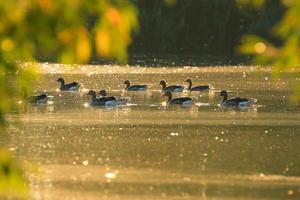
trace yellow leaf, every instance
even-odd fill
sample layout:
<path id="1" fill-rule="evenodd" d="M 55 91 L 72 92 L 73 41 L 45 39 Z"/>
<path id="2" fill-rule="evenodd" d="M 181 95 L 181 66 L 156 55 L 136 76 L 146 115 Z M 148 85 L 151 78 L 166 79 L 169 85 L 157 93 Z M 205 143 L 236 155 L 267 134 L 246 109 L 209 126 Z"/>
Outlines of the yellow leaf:
<path id="1" fill-rule="evenodd" d="M 119 11 L 116 8 L 112 7 L 108 9 L 106 13 L 106 15 L 109 21 L 112 25 L 116 27 L 120 27 L 120 26 L 122 23 L 122 18 Z"/>
<path id="2" fill-rule="evenodd" d="M 111 40 L 110 42 L 110 37 L 106 30 L 100 29 L 99 29 L 96 34 L 96 48 L 98 55 L 104 56 L 108 56 L 110 51 L 110 46 Z"/>
<path id="3" fill-rule="evenodd" d="M 78 32 L 78 36 L 76 46 L 76 56 L 79 63 L 84 63 L 88 62 L 88 61 L 90 57 L 90 46 L 88 34 L 87 30 L 84 28 L 80 28 Z"/>
<path id="4" fill-rule="evenodd" d="M 67 29 L 63 31 L 58 34 L 58 38 L 61 43 L 64 44 L 68 44 L 72 41 L 73 37 L 72 32 L 70 29 Z"/>

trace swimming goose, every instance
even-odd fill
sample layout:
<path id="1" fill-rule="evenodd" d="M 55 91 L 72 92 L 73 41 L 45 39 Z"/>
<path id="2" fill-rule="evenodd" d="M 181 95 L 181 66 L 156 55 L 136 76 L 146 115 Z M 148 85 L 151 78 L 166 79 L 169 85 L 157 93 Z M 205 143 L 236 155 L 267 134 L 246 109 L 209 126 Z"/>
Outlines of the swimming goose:
<path id="1" fill-rule="evenodd" d="M 162 85 L 162 92 L 168 92 L 166 91 L 175 92 L 182 92 L 184 88 L 183 86 L 179 85 L 173 85 L 167 86 L 166 82 L 165 80 L 161 80 L 159 84 L 160 85 Z"/>
<path id="2" fill-rule="evenodd" d="M 227 91 L 224 90 L 220 92 L 219 96 L 222 96 L 223 98 L 223 99 L 220 104 L 220 106 L 225 108 L 228 107 L 246 107 L 251 105 L 257 101 L 256 99 L 250 99 L 238 97 L 233 97 L 235 98 L 228 99 L 228 95 Z"/>
<path id="3" fill-rule="evenodd" d="M 64 90 L 76 91 L 78 90 L 80 86 L 77 82 L 73 82 L 71 83 L 65 84 L 65 80 L 62 78 L 58 78 L 56 81 L 61 83 L 60 90 L 63 91 L 63 90 L 66 91 Z"/>
<path id="4" fill-rule="evenodd" d="M 86 95 L 88 95 L 92 96 L 92 97 L 89 103 L 91 107 L 92 106 L 107 106 L 111 104 L 112 104 L 116 105 L 115 100 L 115 98 L 113 99 L 109 97 L 98 97 L 97 99 L 96 95 L 96 92 L 94 90 L 90 90 Z"/>
<path id="5" fill-rule="evenodd" d="M 130 85 L 130 81 L 129 80 L 125 80 L 123 84 L 124 84 L 126 85 L 125 90 L 130 91 L 146 91 L 147 89 L 147 85 Z"/>
<path id="6" fill-rule="evenodd" d="M 114 102 L 109 103 L 112 105 L 110 106 L 121 105 L 126 105 L 129 100 L 129 98 L 124 97 L 118 98 L 112 97 L 114 96 L 108 97 L 106 96 L 108 96 L 106 90 L 102 90 L 100 92 L 99 91 L 100 97 L 105 97 L 109 98 Z"/>
<path id="7" fill-rule="evenodd" d="M 45 94 L 40 94 L 42 95 L 37 95 L 31 96 L 26 98 L 26 101 L 30 103 L 41 104 L 46 104 L 48 101 L 49 97 Z"/>
<path id="8" fill-rule="evenodd" d="M 42 104 L 46 104 L 48 102 L 49 98 L 46 94 L 37 95 L 29 96 L 28 98 L 28 89 L 25 87 L 23 87 L 22 89 L 23 95 L 23 97 L 24 101 L 29 102 L 27 103 Z"/>
<path id="9" fill-rule="evenodd" d="M 186 79 L 188 80 L 184 81 L 189 83 L 189 85 L 187 89 L 189 91 L 208 91 L 209 89 L 209 85 L 201 85 L 193 87 L 192 86 L 192 80 L 190 79 Z"/>
<path id="10" fill-rule="evenodd" d="M 110 97 L 108 97 L 106 90 L 101 90 L 99 93 L 100 97 L 104 97 L 108 98 L 112 100 L 116 100 L 116 98 L 112 96 Z"/>
<path id="11" fill-rule="evenodd" d="M 168 103 L 170 105 L 177 105 L 188 106 L 192 105 L 192 99 L 188 97 L 183 97 L 172 99 L 172 93 L 169 91 L 168 91 L 162 96 L 167 96 L 168 98 L 167 104 Z"/>

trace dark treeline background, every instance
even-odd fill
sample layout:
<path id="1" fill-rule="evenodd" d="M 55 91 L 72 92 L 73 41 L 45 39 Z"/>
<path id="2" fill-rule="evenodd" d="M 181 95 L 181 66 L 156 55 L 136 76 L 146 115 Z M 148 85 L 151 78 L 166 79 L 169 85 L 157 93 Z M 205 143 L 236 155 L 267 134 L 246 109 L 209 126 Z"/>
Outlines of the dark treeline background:
<path id="1" fill-rule="evenodd" d="M 263 36 L 273 41 L 270 34 L 275 23 L 281 18 L 284 8 L 279 0 L 268 0 L 262 8 L 256 9 L 248 5 L 243 6 L 234 0 L 177 0 L 177 3 L 171 6 L 160 0 L 136 0 L 134 1 L 138 8 L 139 12 L 140 30 L 134 37 L 130 50 L 130 54 L 145 54 L 164 55 L 168 54 L 187 55 L 216 55 L 230 57 L 237 55 L 236 48 L 240 41 L 242 36 L 246 34 L 255 34 Z"/>

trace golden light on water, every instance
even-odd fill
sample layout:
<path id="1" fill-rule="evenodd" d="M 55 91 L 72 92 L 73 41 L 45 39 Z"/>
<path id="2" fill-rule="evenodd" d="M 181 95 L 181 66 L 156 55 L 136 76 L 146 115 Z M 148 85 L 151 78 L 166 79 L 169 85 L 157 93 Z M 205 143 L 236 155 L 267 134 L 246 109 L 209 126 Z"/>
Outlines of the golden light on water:
<path id="1" fill-rule="evenodd" d="M 117 171 L 115 172 L 106 172 L 104 176 L 105 176 L 106 179 L 110 180 L 111 179 L 115 179 L 117 176 L 118 172 Z"/>
<path id="2" fill-rule="evenodd" d="M 86 160 L 81 163 L 85 166 L 88 166 L 89 163 L 88 160 Z"/>
<path id="3" fill-rule="evenodd" d="M 84 103 L 83 106 L 85 107 L 89 107 L 89 104 L 88 103 Z"/>
<path id="4" fill-rule="evenodd" d="M 83 88 L 82 87 L 81 92 L 88 92 L 90 90 L 86 88 Z"/>
<path id="5" fill-rule="evenodd" d="M 259 42 L 255 44 L 254 49 L 255 47 L 255 52 L 259 53 L 260 54 L 265 52 L 266 51 L 266 47 L 265 43 L 261 42 Z"/>

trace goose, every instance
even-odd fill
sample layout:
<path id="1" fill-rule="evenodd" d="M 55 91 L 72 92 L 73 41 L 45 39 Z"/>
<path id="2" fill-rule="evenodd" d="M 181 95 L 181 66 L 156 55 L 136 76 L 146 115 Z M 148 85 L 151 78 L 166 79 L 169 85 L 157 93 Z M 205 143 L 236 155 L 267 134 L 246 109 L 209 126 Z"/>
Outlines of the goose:
<path id="1" fill-rule="evenodd" d="M 27 102 L 37 104 L 46 104 L 48 101 L 49 97 L 45 94 L 40 94 L 42 95 L 36 95 L 27 97 L 26 100 Z"/>
<path id="2" fill-rule="evenodd" d="M 22 87 L 23 97 L 24 101 L 25 101 L 29 103 L 38 104 L 46 104 L 48 102 L 49 98 L 46 94 L 35 95 L 31 96 L 28 97 L 28 89 L 26 87 Z"/>
<path id="3" fill-rule="evenodd" d="M 258 100 L 256 99 L 250 99 L 238 97 L 233 97 L 235 98 L 228 99 L 228 95 L 227 91 L 224 90 L 220 92 L 219 96 L 222 96 L 223 98 L 220 104 L 220 106 L 224 108 L 229 107 L 245 107 L 250 106 Z"/>
<path id="4" fill-rule="evenodd" d="M 209 89 L 209 85 L 201 85 L 192 87 L 192 80 L 190 79 L 186 79 L 188 80 L 184 81 L 189 83 L 189 85 L 187 89 L 189 91 L 208 91 Z"/>
<path id="5" fill-rule="evenodd" d="M 108 97 L 106 90 L 100 90 L 99 95 L 101 96 L 99 97 L 104 97 L 108 98 L 112 100 L 116 100 L 116 98 L 112 96 L 110 97 Z"/>
<path id="6" fill-rule="evenodd" d="M 125 90 L 130 91 L 146 91 L 147 89 L 147 85 L 130 85 L 130 81 L 128 80 L 126 80 L 122 83 L 126 85 Z"/>
<path id="7" fill-rule="evenodd" d="M 111 104 L 116 105 L 114 96 L 113 98 L 109 97 L 98 97 L 97 99 L 96 94 L 97 93 L 93 90 L 90 90 L 86 95 L 90 95 L 91 97 L 90 102 L 89 100 L 89 105 L 92 106 L 104 106 L 113 105 Z"/>
<path id="8" fill-rule="evenodd" d="M 172 93 L 169 91 L 168 91 L 162 96 L 167 96 L 168 98 L 167 104 L 170 105 L 177 105 L 188 106 L 192 105 L 192 99 L 188 97 L 183 97 L 172 99 Z"/>
<path id="9" fill-rule="evenodd" d="M 175 92 L 182 92 L 184 88 L 183 86 L 179 85 L 173 85 L 167 86 L 166 82 L 165 80 L 161 80 L 159 84 L 160 85 L 162 85 L 162 92 L 168 92 L 166 91 Z"/>
<path id="10" fill-rule="evenodd" d="M 114 96 L 108 97 L 106 96 L 108 96 L 106 90 L 101 90 L 99 93 L 100 97 L 105 97 L 109 98 L 117 105 L 126 105 L 129 100 L 129 98 L 124 97 L 118 98 L 112 97 Z"/>
<path id="11" fill-rule="evenodd" d="M 58 78 L 56 81 L 60 83 L 61 83 L 60 90 L 63 91 L 69 90 L 70 91 L 78 91 L 78 90 L 80 86 L 77 82 L 73 82 L 71 83 L 65 84 L 65 80 L 62 78 Z"/>

